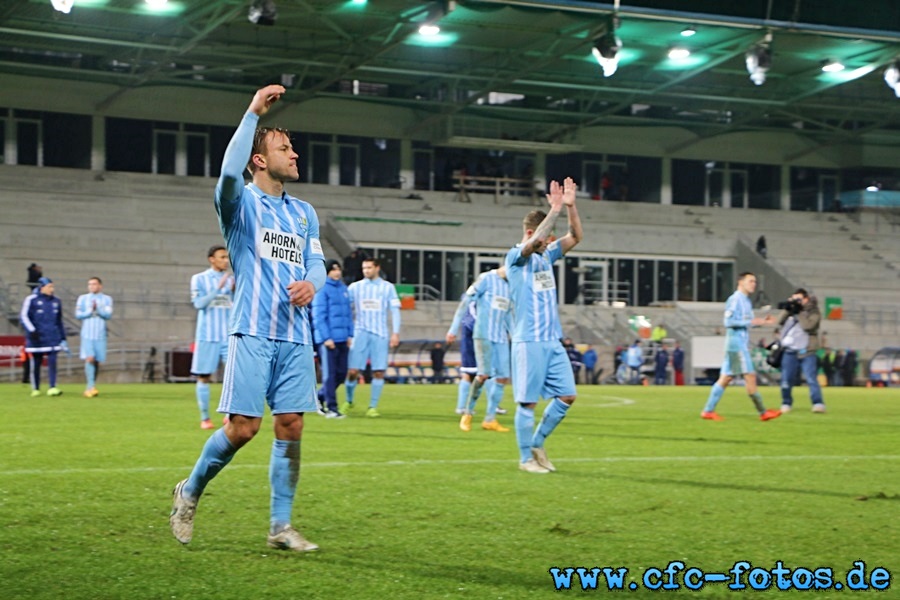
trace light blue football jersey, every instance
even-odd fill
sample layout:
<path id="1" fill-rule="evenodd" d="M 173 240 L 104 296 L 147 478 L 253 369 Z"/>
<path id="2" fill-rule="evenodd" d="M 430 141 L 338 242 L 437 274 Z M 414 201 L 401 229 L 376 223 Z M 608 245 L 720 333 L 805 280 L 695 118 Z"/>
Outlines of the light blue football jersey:
<path id="1" fill-rule="evenodd" d="M 564 255 L 558 240 L 551 243 L 542 254 L 534 253 L 526 258 L 522 256 L 522 245 L 516 245 L 507 254 L 505 262 L 512 302 L 513 342 L 560 340 L 562 333 L 558 311 L 557 293 L 553 264 Z"/>

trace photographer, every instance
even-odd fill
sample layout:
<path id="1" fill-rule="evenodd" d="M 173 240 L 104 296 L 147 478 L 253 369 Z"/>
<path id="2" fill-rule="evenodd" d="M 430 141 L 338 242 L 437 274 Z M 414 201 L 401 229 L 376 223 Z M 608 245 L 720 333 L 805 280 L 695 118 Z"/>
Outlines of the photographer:
<path id="1" fill-rule="evenodd" d="M 812 403 L 812 412 L 825 413 L 825 407 L 820 386 L 817 379 L 817 351 L 819 347 L 819 330 L 821 315 L 815 298 L 811 298 L 805 289 L 800 288 L 795 291 L 786 302 L 779 303 L 778 307 L 783 310 L 778 322 L 781 326 L 781 343 L 784 350 L 781 367 L 781 388 L 782 400 L 781 413 L 790 412 L 793 403 L 792 390 L 799 368 L 806 379 Z"/>

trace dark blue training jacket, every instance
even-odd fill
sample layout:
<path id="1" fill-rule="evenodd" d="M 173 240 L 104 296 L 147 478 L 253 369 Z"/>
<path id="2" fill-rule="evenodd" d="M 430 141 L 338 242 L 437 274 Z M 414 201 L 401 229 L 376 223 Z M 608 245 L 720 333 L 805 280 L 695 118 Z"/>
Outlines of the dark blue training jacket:
<path id="1" fill-rule="evenodd" d="M 345 342 L 354 335 L 352 312 L 347 286 L 340 280 L 335 280 L 328 277 L 323 287 L 316 294 L 312 303 L 314 342 L 318 345 L 329 339 L 338 342 Z"/>
<path id="2" fill-rule="evenodd" d="M 66 340 L 65 330 L 63 325 L 61 301 L 57 298 L 38 292 L 27 297 L 23 303 L 20 315 L 20 320 L 26 331 L 26 352 L 47 352 L 61 349 L 60 343 Z"/>

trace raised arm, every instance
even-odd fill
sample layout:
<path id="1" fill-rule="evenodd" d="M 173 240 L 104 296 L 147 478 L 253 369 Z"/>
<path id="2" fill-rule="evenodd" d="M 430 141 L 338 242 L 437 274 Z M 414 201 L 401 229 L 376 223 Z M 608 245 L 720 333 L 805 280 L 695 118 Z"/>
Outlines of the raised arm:
<path id="1" fill-rule="evenodd" d="M 564 180 L 563 193 L 563 204 L 567 207 L 568 219 L 568 233 L 560 239 L 560 246 L 562 254 L 565 254 L 579 243 L 583 237 L 582 225 L 577 210 L 575 202 L 576 198 L 577 185 L 569 176 Z"/>
<path id="2" fill-rule="evenodd" d="M 546 246 L 547 238 L 551 235 L 561 211 L 563 204 L 563 190 L 556 180 L 550 182 L 550 192 L 546 195 L 550 208 L 548 214 L 528 239 L 522 243 L 521 258 L 527 258 L 535 252 L 541 250 Z"/>
<path id="3" fill-rule="evenodd" d="M 227 211 L 227 207 L 237 201 L 241 196 L 244 183 L 243 174 L 250 159 L 255 131 L 260 117 L 266 113 L 274 102 L 278 101 L 285 92 L 285 87 L 278 85 L 269 85 L 257 91 L 252 100 L 245 114 L 227 147 L 224 155 L 220 177 L 216 189 L 216 196 L 217 208 Z"/>

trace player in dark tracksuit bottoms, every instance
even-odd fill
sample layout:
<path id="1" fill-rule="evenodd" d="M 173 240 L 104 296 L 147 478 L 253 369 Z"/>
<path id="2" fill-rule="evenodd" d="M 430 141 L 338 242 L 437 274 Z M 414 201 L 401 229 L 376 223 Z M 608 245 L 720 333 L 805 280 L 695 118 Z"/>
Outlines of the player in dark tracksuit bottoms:
<path id="1" fill-rule="evenodd" d="M 38 280 L 40 287 L 24 300 L 19 319 L 26 331 L 26 340 L 25 349 L 31 356 L 30 373 L 33 397 L 40 395 L 40 367 L 46 355 L 48 362 L 48 374 L 50 387 L 46 394 L 50 396 L 59 396 L 63 392 L 56 387 L 57 367 L 57 353 L 61 350 L 68 352 L 65 330 L 63 326 L 61 301 L 53 295 L 55 286 L 49 278 L 43 277 Z"/>

